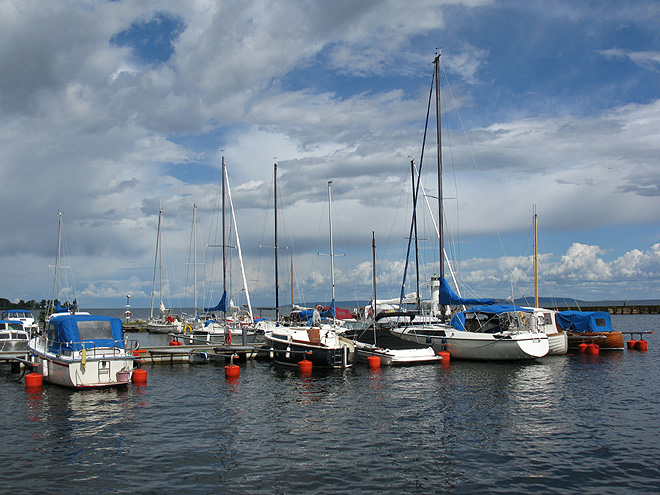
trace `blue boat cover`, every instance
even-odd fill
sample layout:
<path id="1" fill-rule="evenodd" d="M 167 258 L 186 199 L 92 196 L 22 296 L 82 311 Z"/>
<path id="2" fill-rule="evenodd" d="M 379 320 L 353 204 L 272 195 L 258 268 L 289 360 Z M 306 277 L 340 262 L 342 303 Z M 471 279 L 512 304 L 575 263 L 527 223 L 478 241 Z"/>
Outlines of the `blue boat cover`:
<path id="1" fill-rule="evenodd" d="M 81 350 L 83 346 L 87 349 L 95 347 L 116 347 L 124 349 L 122 320 L 113 317 L 98 315 L 63 315 L 50 318 L 48 334 L 49 350 L 58 354 L 63 350 L 76 351 Z"/>
<path id="2" fill-rule="evenodd" d="M 563 329 L 581 333 L 590 332 L 614 332 L 611 323 L 611 319 L 609 313 L 605 311 L 562 311 L 557 313 L 556 318 L 558 325 Z"/>
<path id="3" fill-rule="evenodd" d="M 485 306 L 475 306 L 466 311 L 460 312 L 455 314 L 452 319 L 451 324 L 455 329 L 463 331 L 465 330 L 465 324 L 466 314 L 475 313 L 482 313 L 492 315 L 497 315 L 509 312 L 518 312 L 533 313 L 533 310 L 529 308 L 525 308 L 514 305 L 487 305 Z"/>
<path id="4" fill-rule="evenodd" d="M 444 277 L 440 277 L 440 283 L 439 300 L 440 305 L 464 305 L 468 306 L 477 305 L 492 305 L 495 301 L 492 299 L 478 299 L 462 298 L 455 294 Z"/>
<path id="5" fill-rule="evenodd" d="M 225 312 L 227 311 L 226 306 L 226 291 L 224 291 L 222 297 L 220 301 L 215 307 L 209 308 L 204 308 L 204 311 L 208 312 L 212 312 L 219 311 Z"/>

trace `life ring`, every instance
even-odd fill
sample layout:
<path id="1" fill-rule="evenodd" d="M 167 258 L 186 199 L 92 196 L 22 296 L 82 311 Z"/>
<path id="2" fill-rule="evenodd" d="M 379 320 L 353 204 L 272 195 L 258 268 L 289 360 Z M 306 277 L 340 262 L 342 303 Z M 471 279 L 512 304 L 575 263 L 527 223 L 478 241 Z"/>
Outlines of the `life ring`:
<path id="1" fill-rule="evenodd" d="M 185 333 L 194 331 L 191 325 L 187 323 L 185 323 L 183 328 L 184 332 Z"/>
<path id="2" fill-rule="evenodd" d="M 172 323 L 174 322 L 174 319 L 171 315 L 167 317 L 167 322 Z"/>
<path id="3" fill-rule="evenodd" d="M 226 331 L 225 342 L 226 340 L 226 345 L 231 345 L 232 339 L 232 335 L 231 330 L 227 328 Z"/>
<path id="4" fill-rule="evenodd" d="M 124 314 L 124 316 L 126 319 L 130 319 L 132 316 L 131 312 L 128 310 L 126 310 Z"/>

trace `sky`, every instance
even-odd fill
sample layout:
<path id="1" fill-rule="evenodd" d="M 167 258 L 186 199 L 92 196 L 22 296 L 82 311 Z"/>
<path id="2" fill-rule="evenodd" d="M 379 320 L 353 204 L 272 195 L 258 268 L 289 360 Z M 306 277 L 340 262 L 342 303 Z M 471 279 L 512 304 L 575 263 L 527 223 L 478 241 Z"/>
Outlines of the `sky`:
<path id="1" fill-rule="evenodd" d="M 438 241 L 432 227 L 438 201 L 434 112 L 421 158 L 435 54 L 440 53 L 445 247 L 463 295 L 503 299 L 533 295 L 533 210 L 538 213 L 539 295 L 590 301 L 660 299 L 660 19 L 660 5 L 657 1 L 485 0 L 338 0 L 331 2 L 247 0 L 148 1 L 138 0 L 58 2 L 31 0 L 0 0 L 0 171 L 2 222 L 0 296 L 13 301 L 76 298 L 82 309 L 124 306 L 150 307 L 152 296 L 173 308 L 215 304 L 223 290 L 217 234 L 221 160 L 225 157 L 236 222 L 227 221 L 229 294 L 238 306 L 246 296 L 237 274 L 236 230 L 252 305 L 274 306 L 274 183 L 277 187 L 279 305 L 297 304 L 331 301 L 330 229 L 332 219 L 336 300 L 362 302 L 372 295 L 372 232 L 375 239 L 377 298 L 397 297 L 401 290 L 412 215 L 411 159 L 419 167 L 424 193 L 417 213 L 421 295 L 429 297 L 428 279 L 438 271 Z M 414 290 L 416 275 L 412 256 L 404 291 Z M 157 262 L 155 249 L 160 209 L 162 261 Z M 62 219 L 60 270 L 56 270 L 59 211 Z"/>

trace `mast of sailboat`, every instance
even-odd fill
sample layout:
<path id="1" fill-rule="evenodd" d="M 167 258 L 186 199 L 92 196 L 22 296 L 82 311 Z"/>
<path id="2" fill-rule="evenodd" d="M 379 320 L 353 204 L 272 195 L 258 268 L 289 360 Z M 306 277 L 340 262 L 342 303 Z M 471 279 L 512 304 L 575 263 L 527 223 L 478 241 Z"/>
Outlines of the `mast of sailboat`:
<path id="1" fill-rule="evenodd" d="M 418 310 L 421 308 L 420 294 L 419 275 L 419 262 L 418 239 L 417 220 L 417 216 L 413 215 L 414 230 L 415 248 L 415 255 L 416 277 L 416 306 Z M 416 209 L 416 204 L 417 196 L 416 198 L 415 179 L 415 173 L 414 160 L 411 160 L 412 189 L 413 209 Z"/>
<path id="2" fill-rule="evenodd" d="M 225 216 L 226 218 L 225 209 L 225 176 L 226 168 L 225 157 L 222 155 L 222 196 L 221 200 L 222 210 L 222 247 L 223 269 L 223 296 L 225 299 L 225 305 L 223 313 L 223 319 L 224 327 L 226 330 L 227 314 L 226 310 L 228 302 L 226 297 L 227 291 L 226 281 L 227 277 L 226 244 L 226 231 Z"/>
<path id="3" fill-rule="evenodd" d="M 155 286 L 157 270 L 158 266 L 160 249 L 161 249 L 160 242 L 161 227 L 162 215 L 163 210 L 160 207 L 159 212 L 157 231 L 157 235 L 155 251 L 154 272 L 153 276 L 151 302 L 150 317 L 153 321 L 154 295 L 155 297 Z M 162 262 L 161 264 L 160 281 L 159 296 L 162 302 Z"/>
<path id="4" fill-rule="evenodd" d="M 290 263 L 290 280 L 291 300 L 291 310 L 293 310 L 294 306 L 294 280 L 293 261 L 293 257 L 291 254 Z"/>
<path id="5" fill-rule="evenodd" d="M 193 288 L 194 311 L 196 317 L 198 312 L 197 309 L 197 248 L 196 241 L 197 235 L 196 230 L 197 226 L 196 213 L 197 206 L 194 202 L 193 207 L 193 223 L 192 227 L 193 243 Z"/>
<path id="6" fill-rule="evenodd" d="M 332 196 L 331 189 L 332 181 L 328 181 L 329 212 L 329 224 L 330 246 L 331 275 L 332 295 L 332 302 L 334 305 L 335 297 L 335 285 L 334 262 L 334 248 L 333 243 L 332 208 Z"/>
<path id="7" fill-rule="evenodd" d="M 375 346 L 376 342 L 376 318 L 377 306 L 376 283 L 376 254 L 375 250 L 376 246 L 375 241 L 375 233 L 376 232 L 372 231 L 372 274 L 373 296 L 373 321 L 374 343 Z"/>
<path id="8" fill-rule="evenodd" d="M 534 266 L 534 285 L 535 303 L 535 307 L 539 308 L 538 282 L 538 240 L 537 238 L 538 234 L 537 221 L 536 204 L 533 207 L 533 222 L 534 244 L 533 262 Z"/>
<path id="9" fill-rule="evenodd" d="M 436 116 L 437 123 L 436 127 L 437 145 L 437 158 L 438 180 L 438 216 L 439 260 L 439 276 L 444 279 L 444 261 L 443 257 L 444 251 L 443 226 L 443 199 L 442 176 L 442 167 L 441 112 L 440 85 L 440 79 L 439 60 L 441 55 L 439 52 L 434 59 L 435 78 Z M 440 305 L 441 314 L 444 315 L 444 305 Z"/>
<path id="10" fill-rule="evenodd" d="M 52 296 L 53 300 L 49 302 L 48 315 L 53 311 L 56 306 L 56 302 L 54 301 L 59 301 L 60 295 L 60 268 L 61 246 L 62 217 L 62 212 L 58 209 L 58 235 L 56 255 L 56 263 L 54 266 L 54 280 L 53 285 Z"/>
<path id="11" fill-rule="evenodd" d="M 279 290 L 278 267 L 278 234 L 277 211 L 277 162 L 274 165 L 274 237 L 275 266 L 275 321 L 278 322 L 280 318 L 279 309 Z"/>

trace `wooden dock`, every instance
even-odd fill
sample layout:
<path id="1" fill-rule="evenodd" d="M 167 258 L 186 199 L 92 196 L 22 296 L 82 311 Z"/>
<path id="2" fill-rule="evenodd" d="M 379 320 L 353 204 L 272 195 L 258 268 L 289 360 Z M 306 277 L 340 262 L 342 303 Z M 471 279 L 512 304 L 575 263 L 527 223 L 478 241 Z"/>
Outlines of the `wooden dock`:
<path id="1" fill-rule="evenodd" d="M 235 360 L 242 361 L 266 357 L 269 350 L 262 343 L 245 346 L 237 345 L 204 345 L 152 346 L 141 347 L 133 352 L 135 357 L 136 365 L 149 364 L 187 364 L 197 355 L 204 353 L 209 361 L 225 361 L 229 363 L 233 355 Z M 19 354 L 12 352 L 0 351 L 0 363 L 10 363 L 18 369 L 22 366 L 37 366 L 28 360 L 27 353 Z"/>
<path id="2" fill-rule="evenodd" d="M 136 357 L 136 363 L 141 364 L 180 364 L 189 363 L 194 357 L 204 353 L 212 361 L 223 361 L 230 362 L 231 358 L 242 361 L 264 357 L 268 354 L 268 349 L 262 344 L 255 344 L 246 346 L 232 345 L 217 345 L 212 345 L 149 346 L 140 348 L 133 352 Z"/>

